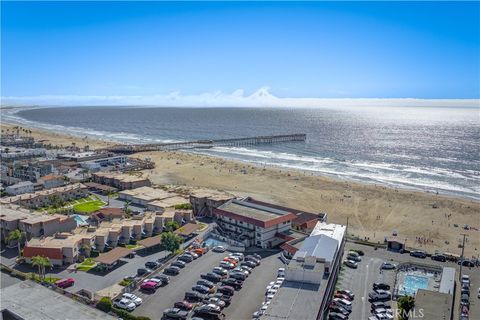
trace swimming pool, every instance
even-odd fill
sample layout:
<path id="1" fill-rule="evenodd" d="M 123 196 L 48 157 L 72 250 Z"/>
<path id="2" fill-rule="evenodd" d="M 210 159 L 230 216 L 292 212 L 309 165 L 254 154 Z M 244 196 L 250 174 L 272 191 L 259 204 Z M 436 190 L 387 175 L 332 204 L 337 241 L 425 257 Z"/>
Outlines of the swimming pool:
<path id="1" fill-rule="evenodd" d="M 401 295 L 408 295 L 415 296 L 416 293 L 418 289 L 424 289 L 428 288 L 429 278 L 427 277 L 409 274 L 407 274 L 404 278 L 403 285 L 399 290 Z"/>
<path id="2" fill-rule="evenodd" d="M 204 246 L 207 247 L 223 246 L 225 247 L 228 245 L 224 242 L 213 238 L 208 238 L 204 240 Z"/>
<path id="3" fill-rule="evenodd" d="M 81 226 L 88 225 L 87 218 L 88 220 L 88 216 L 80 215 L 77 214 L 73 216 L 77 224 L 77 226 Z"/>

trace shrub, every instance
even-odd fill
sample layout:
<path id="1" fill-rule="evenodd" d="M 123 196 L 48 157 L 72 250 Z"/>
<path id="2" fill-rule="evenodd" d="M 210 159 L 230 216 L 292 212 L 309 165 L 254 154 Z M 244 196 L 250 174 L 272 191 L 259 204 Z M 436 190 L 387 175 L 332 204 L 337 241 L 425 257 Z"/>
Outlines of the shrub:
<path id="1" fill-rule="evenodd" d="M 112 302 L 110 298 L 106 297 L 102 297 L 98 303 L 96 304 L 96 308 L 103 311 L 107 313 L 111 311 L 112 309 Z"/>
<path id="2" fill-rule="evenodd" d="M 137 315 L 136 320 L 151 320 L 151 318 L 144 316 L 138 316 Z"/>
<path id="3" fill-rule="evenodd" d="M 185 203 L 183 204 L 179 204 L 174 206 L 175 209 L 179 210 L 183 209 L 185 210 L 189 210 L 193 208 L 191 204 L 189 203 Z"/>
<path id="4" fill-rule="evenodd" d="M 92 250 L 90 254 L 90 257 L 94 258 L 99 256 L 100 252 L 96 250 Z"/>
<path id="5" fill-rule="evenodd" d="M 114 313 L 124 320 L 136 320 L 136 317 L 128 312 L 128 311 L 114 307 L 113 306 L 112 310 Z"/>
<path id="6" fill-rule="evenodd" d="M 130 279 L 124 279 L 118 283 L 120 284 L 119 285 L 123 286 L 127 286 L 131 284 L 134 281 Z"/>

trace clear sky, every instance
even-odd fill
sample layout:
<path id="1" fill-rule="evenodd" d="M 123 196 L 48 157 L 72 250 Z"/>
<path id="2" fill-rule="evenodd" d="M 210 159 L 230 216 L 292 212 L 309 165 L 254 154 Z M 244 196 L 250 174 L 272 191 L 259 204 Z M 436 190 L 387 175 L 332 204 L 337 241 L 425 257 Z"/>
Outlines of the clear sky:
<path id="1" fill-rule="evenodd" d="M 355 98 L 480 98 L 480 2 L 371 3 L 325 2 L 291 3 L 213 2 L 209 3 L 189 2 L 168 3 L 162 2 L 1 2 L 1 56 L 2 96 L 73 95 L 164 95 L 174 91 L 190 95 L 219 91 L 231 92 L 242 88 L 247 95 L 267 85 L 271 93 L 278 97 Z"/>

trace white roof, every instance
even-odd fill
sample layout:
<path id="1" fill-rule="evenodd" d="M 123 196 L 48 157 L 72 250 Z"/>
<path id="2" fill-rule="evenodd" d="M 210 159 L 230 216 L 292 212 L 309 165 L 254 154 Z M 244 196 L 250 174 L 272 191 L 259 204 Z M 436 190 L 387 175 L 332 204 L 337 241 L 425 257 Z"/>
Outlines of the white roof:
<path id="1" fill-rule="evenodd" d="M 330 224 L 323 222 L 317 222 L 316 226 L 315 226 L 310 235 L 310 236 L 323 235 L 324 235 L 337 240 L 339 244 L 341 243 L 345 235 L 346 230 L 346 226 L 338 224 Z"/>
<path id="2" fill-rule="evenodd" d="M 299 250 L 294 255 L 293 259 L 301 258 L 305 259 L 307 257 L 311 256 L 323 261 L 332 262 L 335 256 L 339 244 L 338 240 L 329 237 L 325 235 L 320 234 L 320 235 L 311 236 L 306 239 Z"/>

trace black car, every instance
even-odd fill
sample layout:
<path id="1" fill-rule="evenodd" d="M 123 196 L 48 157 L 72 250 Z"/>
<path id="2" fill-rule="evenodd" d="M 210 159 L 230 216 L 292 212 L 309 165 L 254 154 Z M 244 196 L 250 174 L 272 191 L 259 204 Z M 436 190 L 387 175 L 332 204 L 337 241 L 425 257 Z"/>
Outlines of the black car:
<path id="1" fill-rule="evenodd" d="M 425 251 L 421 250 L 415 250 L 410 252 L 410 256 L 416 257 L 419 258 L 425 259 L 427 255 Z"/>
<path id="2" fill-rule="evenodd" d="M 214 287 L 214 283 L 210 281 L 203 279 L 201 279 L 197 281 L 197 285 L 201 285 L 209 288 L 213 288 Z"/>
<path id="3" fill-rule="evenodd" d="M 331 320 L 347 320 L 348 318 L 349 317 L 340 313 L 329 313 L 329 315 L 328 319 Z"/>
<path id="4" fill-rule="evenodd" d="M 187 319 L 188 315 L 188 312 L 180 309 L 178 308 L 170 308 L 164 310 L 163 314 L 165 317 L 177 319 Z"/>
<path id="5" fill-rule="evenodd" d="M 147 268 L 140 268 L 138 269 L 137 270 L 137 275 L 141 276 L 152 272 L 152 270 Z"/>
<path id="6" fill-rule="evenodd" d="M 189 263 L 193 261 L 193 257 L 191 255 L 187 255 L 185 254 L 180 256 L 179 256 L 177 260 L 184 261 L 182 262 Z"/>
<path id="7" fill-rule="evenodd" d="M 251 261 L 255 263 L 255 265 L 260 265 L 261 263 L 259 258 L 258 260 L 255 256 L 251 255 L 249 255 L 245 257 L 245 261 L 243 262 L 250 261 Z"/>
<path id="8" fill-rule="evenodd" d="M 169 277 L 166 275 L 159 274 L 153 277 L 152 278 L 161 280 L 164 284 L 168 284 L 170 281 L 170 277 Z"/>
<path id="9" fill-rule="evenodd" d="M 338 305 L 334 305 L 336 306 L 332 306 L 329 308 L 330 312 L 343 314 L 348 316 L 351 313 L 342 307 Z"/>
<path id="10" fill-rule="evenodd" d="M 465 259 L 463 260 L 461 260 L 456 263 L 459 265 L 460 265 L 468 267 L 474 267 L 475 265 L 472 261 Z"/>
<path id="11" fill-rule="evenodd" d="M 208 287 L 201 285 L 196 285 L 192 287 L 192 290 L 195 291 L 199 292 L 203 294 L 206 294 L 210 292 L 210 289 Z"/>
<path id="12" fill-rule="evenodd" d="M 236 290 L 240 290 L 242 287 L 242 281 L 237 280 L 233 278 L 229 278 L 227 279 L 222 281 L 222 284 L 225 285 L 233 287 Z"/>
<path id="13" fill-rule="evenodd" d="M 184 268 L 186 265 L 186 263 L 182 261 L 178 260 L 173 262 L 172 261 L 171 266 L 179 267 L 180 268 Z"/>
<path id="14" fill-rule="evenodd" d="M 373 290 L 381 289 L 382 290 L 390 290 L 390 285 L 383 283 L 374 283 L 373 286 Z"/>
<path id="15" fill-rule="evenodd" d="M 204 300 L 206 296 L 198 292 L 193 291 L 189 291 L 185 293 L 185 300 L 186 300 L 190 302 L 200 302 Z"/>
<path id="16" fill-rule="evenodd" d="M 221 280 L 221 276 L 220 276 L 217 274 L 209 272 L 210 273 L 207 273 L 201 274 L 201 278 L 207 280 L 208 280 L 215 283 L 219 282 Z"/>
<path id="17" fill-rule="evenodd" d="M 210 307 L 211 306 L 206 304 L 194 309 L 194 311 L 195 315 L 199 315 L 214 316 L 218 315 L 222 312 L 221 311 L 219 307 L 214 308 Z"/>
<path id="18" fill-rule="evenodd" d="M 233 296 L 234 294 L 234 288 L 229 286 L 220 286 L 217 290 L 218 293 L 222 293 L 224 295 Z"/>
<path id="19" fill-rule="evenodd" d="M 247 276 L 243 273 L 237 272 L 232 272 L 230 275 L 230 277 L 242 282 L 246 280 Z"/>
<path id="20" fill-rule="evenodd" d="M 145 267 L 151 269 L 155 269 L 159 267 L 159 264 L 157 262 L 153 261 L 149 261 L 145 263 Z"/>
<path id="21" fill-rule="evenodd" d="M 180 271 L 179 267 L 171 266 L 166 268 L 165 267 L 164 272 L 165 274 L 176 275 L 178 275 Z"/>
<path id="22" fill-rule="evenodd" d="M 226 306 L 230 305 L 232 297 L 232 296 L 221 294 L 223 293 L 214 293 L 216 294 L 211 294 L 207 295 L 207 298 L 209 298 L 213 297 L 218 298 L 226 303 Z"/>
<path id="23" fill-rule="evenodd" d="M 371 303 L 371 309 L 373 310 L 382 308 L 385 309 L 391 309 L 391 306 L 386 302 L 379 301 Z"/>
<path id="24" fill-rule="evenodd" d="M 239 264 L 242 266 L 246 266 L 252 268 L 254 268 L 258 265 L 254 262 L 249 260 L 250 261 L 244 261 Z"/>
<path id="25" fill-rule="evenodd" d="M 440 254 L 434 254 L 431 256 L 431 260 L 439 261 L 442 262 L 446 262 L 446 257 L 444 255 Z"/>

